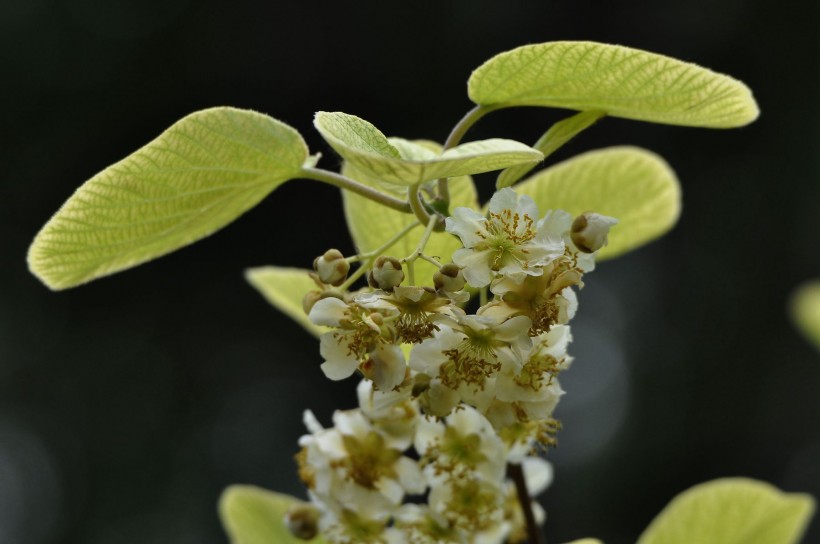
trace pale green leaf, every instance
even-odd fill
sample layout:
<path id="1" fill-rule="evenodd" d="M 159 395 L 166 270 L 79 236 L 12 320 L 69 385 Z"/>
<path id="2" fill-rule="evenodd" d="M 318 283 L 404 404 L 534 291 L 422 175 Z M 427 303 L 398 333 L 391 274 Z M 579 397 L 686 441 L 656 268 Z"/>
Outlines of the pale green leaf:
<path id="1" fill-rule="evenodd" d="M 562 41 L 522 46 L 491 58 L 472 73 L 467 87 L 470 100 L 485 107 L 542 106 L 582 110 L 601 110 L 612 116 L 667 124 L 719 128 L 743 126 L 758 118 L 759 110 L 750 90 L 740 81 L 696 65 L 657 54 L 621 46 L 589 42 Z"/>
<path id="2" fill-rule="evenodd" d="M 314 124 L 325 140 L 349 163 L 368 176 L 390 183 L 402 185 L 411 185 L 435 179 L 473 174 L 496 170 L 519 164 L 533 164 L 542 160 L 543 154 L 519 142 L 503 139 L 491 139 L 466 143 L 441 153 L 428 152 L 411 156 L 401 153 L 407 148 L 397 148 L 372 124 L 355 116 L 339 112 L 317 112 Z"/>
<path id="3" fill-rule="evenodd" d="M 402 213 L 350 192 L 343 192 L 345 214 L 350 232 L 357 250 L 362 254 L 382 247 L 394 234 L 419 221 L 414 215 Z M 449 180 L 451 207 L 464 206 L 476 209 L 478 206 L 475 188 L 470 176 L 460 176 Z M 425 254 L 437 257 L 444 263 L 449 262 L 453 252 L 462 246 L 457 238 L 445 232 L 432 234 L 425 249 Z M 389 186 L 363 172 L 354 165 L 346 162 L 342 171 L 348 176 L 367 185 L 384 190 L 390 190 L 395 197 L 406 199 L 407 188 L 395 185 Z M 423 156 L 428 153 L 438 153 L 441 147 L 433 142 L 414 142 L 398 139 L 389 140 L 408 157 Z M 423 228 L 418 226 L 385 253 L 398 258 L 409 256 L 414 251 L 423 232 Z M 432 285 L 432 276 L 436 269 L 433 265 L 422 260 L 416 260 L 416 285 Z M 432 184 L 422 187 L 422 194 L 429 197 Z"/>
<path id="4" fill-rule="evenodd" d="M 257 112 L 222 107 L 200 111 L 186 116 L 144 147 L 92 177 L 75 192 L 37 235 L 29 251 L 28 260 L 31 271 L 53 290 L 72 287 L 153 259 L 196 241 L 223 227 L 252 207 L 282 183 L 300 174 L 301 167 L 308 157 L 307 147 L 298 132 L 283 123 Z"/>
<path id="5" fill-rule="evenodd" d="M 284 515 L 292 505 L 302 502 L 291 496 L 262 489 L 257 487 L 245 485 L 233 485 L 225 490 L 220 498 L 218 509 L 223 526 L 228 535 L 231 544 L 302 544 L 307 543 L 320 544 L 326 542 L 320 537 L 307 541 L 295 538 L 284 523 Z"/>
<path id="6" fill-rule="evenodd" d="M 791 315 L 794 322 L 802 333 L 820 350 L 820 280 L 814 280 L 798 287 L 792 295 L 790 305 Z"/>
<path id="7" fill-rule="evenodd" d="M 639 539 L 638 544 L 789 544 L 798 542 L 806 527 L 814 510 L 814 500 L 809 495 L 785 493 L 766 483 L 744 478 L 726 478 L 700 484 L 678 495 L 652 522 Z"/>
<path id="8" fill-rule="evenodd" d="M 588 210 L 616 218 L 620 222 L 610 230 L 608 245 L 598 252 L 598 260 L 612 258 L 643 245 L 661 236 L 673 227 L 680 215 L 681 195 L 680 187 L 674 172 L 660 156 L 640 148 L 626 146 L 606 148 L 578 155 L 542 171 L 514 186 L 517 193 L 531 195 L 542 212 L 551 209 L 564 209 L 575 216 Z"/>
<path id="9" fill-rule="evenodd" d="M 580 133 L 604 116 L 604 112 L 598 111 L 585 111 L 556 123 L 532 146 L 543 153 L 545 159 Z M 496 189 L 509 187 L 526 175 L 536 165 L 519 165 L 505 169 L 500 173 L 496 183 Z"/>
<path id="10" fill-rule="evenodd" d="M 566 543 L 564 544 L 604 544 L 601 540 L 593 538 L 585 538 L 583 539 L 582 539 Z"/>
<path id="11" fill-rule="evenodd" d="M 326 328 L 315 325 L 309 320 L 303 309 L 302 300 L 307 293 L 318 289 L 317 284 L 310 278 L 308 270 L 295 268 L 287 268 L 272 266 L 266 266 L 247 269 L 245 273 L 246 280 L 271 304 L 303 327 L 317 338 Z"/>

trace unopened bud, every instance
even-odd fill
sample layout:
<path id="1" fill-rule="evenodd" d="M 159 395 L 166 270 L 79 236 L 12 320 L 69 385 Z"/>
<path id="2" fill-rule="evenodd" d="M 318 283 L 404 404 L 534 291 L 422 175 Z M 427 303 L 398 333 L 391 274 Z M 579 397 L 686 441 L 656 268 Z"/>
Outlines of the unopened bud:
<path id="1" fill-rule="evenodd" d="M 293 535 L 298 538 L 304 540 L 310 540 L 316 537 L 319 531 L 319 524 L 320 512 L 318 508 L 308 503 L 297 503 L 290 507 L 285 516 L 285 524 Z"/>
<path id="2" fill-rule="evenodd" d="M 460 268 L 452 262 L 441 267 L 439 271 L 435 272 L 433 276 L 434 285 L 437 290 L 441 290 L 452 293 L 457 292 L 464 288 L 465 280 Z"/>
<path id="3" fill-rule="evenodd" d="M 379 256 L 375 261 L 371 270 L 368 275 L 368 282 L 371 287 L 377 288 L 386 291 L 392 291 L 394 287 L 400 285 L 404 279 L 404 275 L 401 264 L 398 259 L 391 257 Z"/>
<path id="4" fill-rule="evenodd" d="M 592 253 L 600 249 L 607 244 L 607 236 L 611 227 L 618 223 L 617 219 L 592 212 L 585 212 L 575 218 L 571 226 L 571 237 L 572 241 L 580 251 L 587 253 Z"/>
<path id="5" fill-rule="evenodd" d="M 314 269 L 317 273 L 319 278 L 323 283 L 337 286 L 342 284 L 346 278 L 350 268 L 350 264 L 345 259 L 341 252 L 336 249 L 329 249 L 321 256 L 316 258 L 313 263 Z"/>
<path id="6" fill-rule="evenodd" d="M 302 307 L 305 314 L 309 314 L 314 305 L 320 300 L 331 297 L 336 298 L 343 299 L 343 297 L 340 293 L 333 291 L 326 291 L 314 290 L 308 292 L 303 298 L 302 303 Z"/>

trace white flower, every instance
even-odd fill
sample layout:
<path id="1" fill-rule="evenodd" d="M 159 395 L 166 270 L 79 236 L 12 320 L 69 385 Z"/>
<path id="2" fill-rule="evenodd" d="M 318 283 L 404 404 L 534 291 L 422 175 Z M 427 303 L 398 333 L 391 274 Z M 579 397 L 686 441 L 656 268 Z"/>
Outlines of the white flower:
<path id="1" fill-rule="evenodd" d="M 490 482 L 500 485 L 504 478 L 506 467 L 505 447 L 488 420 L 472 407 L 464 406 L 445 418 L 443 423 L 435 419 L 427 418 L 420 419 L 414 443 L 416 451 L 428 461 L 433 473 L 431 477 L 435 479 L 449 479 L 467 471 L 473 473 Z"/>
<path id="2" fill-rule="evenodd" d="M 453 262 L 462 267 L 465 280 L 474 287 L 484 287 L 492 281 L 493 271 L 521 282 L 526 275 L 540 275 L 542 266 L 564 253 L 564 238 L 543 227 L 538 218 L 538 209 L 533 200 L 525 195 L 518 197 L 512 189 L 506 188 L 495 193 L 490 202 L 488 218 L 470 209 L 461 207 L 454 210 L 453 216 L 446 219 L 446 230 L 460 238 L 464 247 L 453 254 Z"/>
<path id="3" fill-rule="evenodd" d="M 412 369 L 426 374 L 432 378 L 438 378 L 442 384 L 455 391 L 465 386 L 474 390 L 483 390 L 487 380 L 493 377 L 501 368 L 505 361 L 513 360 L 517 357 L 516 352 L 529 350 L 531 343 L 528 334 L 531 322 L 527 317 L 519 316 L 500 322 L 495 318 L 484 316 L 466 315 L 460 317 L 454 327 L 442 327 L 433 337 L 414 347 L 411 352 L 409 364 Z"/>
<path id="4" fill-rule="evenodd" d="M 350 304 L 335 298 L 327 298 L 317 302 L 310 311 L 309 317 L 314 324 L 336 327 L 334 331 L 324 333 L 320 338 L 320 353 L 325 360 L 320 368 L 330 380 L 341 380 L 350 376 L 358 369 L 366 377 L 373 381 L 380 390 L 389 390 L 399 385 L 404 379 L 406 372 L 406 364 L 404 356 L 399 347 L 388 342 L 394 334 L 389 327 L 385 325 L 385 318 L 380 309 L 374 310 L 355 303 Z"/>

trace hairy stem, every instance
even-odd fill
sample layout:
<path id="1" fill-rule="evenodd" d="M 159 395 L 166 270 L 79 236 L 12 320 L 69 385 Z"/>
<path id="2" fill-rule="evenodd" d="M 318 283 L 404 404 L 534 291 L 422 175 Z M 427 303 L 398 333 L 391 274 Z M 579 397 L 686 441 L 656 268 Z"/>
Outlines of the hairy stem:
<path id="1" fill-rule="evenodd" d="M 545 540 L 537 525 L 532 507 L 532 501 L 528 492 L 521 464 L 508 464 L 507 469 L 507 474 L 514 482 L 516 489 L 519 503 L 523 512 L 526 524 L 528 539 L 528 544 L 545 544 Z"/>
<path id="2" fill-rule="evenodd" d="M 316 168 L 302 168 L 302 175 L 306 178 L 324 182 L 355 193 L 391 208 L 404 213 L 409 213 L 413 212 L 410 203 L 391 196 L 335 172 Z"/>

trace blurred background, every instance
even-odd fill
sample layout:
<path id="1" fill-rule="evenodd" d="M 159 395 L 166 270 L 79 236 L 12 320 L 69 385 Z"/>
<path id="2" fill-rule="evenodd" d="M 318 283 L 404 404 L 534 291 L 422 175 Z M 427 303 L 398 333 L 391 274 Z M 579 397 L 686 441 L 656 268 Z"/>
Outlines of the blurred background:
<path id="1" fill-rule="evenodd" d="M 665 156 L 683 181 L 684 211 L 679 225 L 665 238 L 618 260 L 601 264 L 580 294 L 581 310 L 573 323 L 575 364 L 561 381 L 567 392 L 556 415 L 564 424 L 559 447 L 548 455 L 557 469 L 554 484 L 541 498 L 549 517 L 545 530 L 551 543 L 593 535 L 610 544 L 629 544 L 676 493 L 705 480 L 725 476 L 758 477 L 786 490 L 820 494 L 820 355 L 795 332 L 787 318 L 787 297 L 796 283 L 820 275 L 820 163 L 816 152 L 820 126 L 820 3 L 735 0 L 670 2 L 577 0 L 405 2 L 286 2 L 193 0 L 0 0 L 3 186 L 0 195 L 0 535 L 2 543 L 138 543 L 209 544 L 226 542 L 215 511 L 218 495 L 230 483 L 247 483 L 301 495 L 293 461 L 303 409 L 310 407 L 326 423 L 334 409 L 354 407 L 354 381 L 331 384 L 322 377 L 317 342 L 263 301 L 242 279 L 243 268 L 268 264 L 305 267 L 329 246 L 352 251 L 343 231 L 338 190 L 310 181 L 291 181 L 234 224 L 202 242 L 142 267 L 65 292 L 51 293 L 27 272 L 24 253 L 39 228 L 84 180 L 148 142 L 180 117 L 208 106 L 229 105 L 263 111 L 296 127 L 329 169 L 339 163 L 310 124 L 315 110 L 339 110 L 363 116 L 390 135 L 441 140 L 469 107 L 465 83 L 472 69 L 494 54 L 523 44 L 563 39 L 595 40 L 637 47 L 688 60 L 740 78 L 753 89 L 763 112 L 757 123 L 739 130 L 715 131 L 606 119 L 548 160 L 552 163 L 588 149 L 619 144 L 641 145 Z M 468 137 L 502 136 L 532 142 L 566 111 L 516 108 L 488 116 Z M 487 199 L 495 177 L 477 179 Z M 820 541 L 820 525 L 815 520 L 806 541 Z"/>

